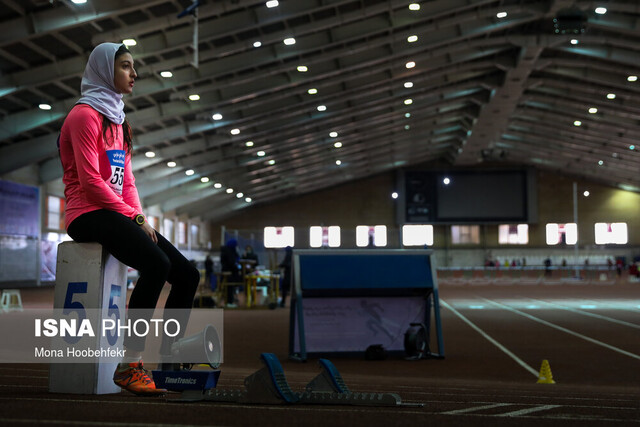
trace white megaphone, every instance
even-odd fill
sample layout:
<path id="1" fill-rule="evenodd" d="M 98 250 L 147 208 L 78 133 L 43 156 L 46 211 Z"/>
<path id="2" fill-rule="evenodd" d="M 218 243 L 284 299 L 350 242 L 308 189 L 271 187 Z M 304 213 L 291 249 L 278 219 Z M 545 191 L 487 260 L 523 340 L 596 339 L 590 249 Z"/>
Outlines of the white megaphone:
<path id="1" fill-rule="evenodd" d="M 209 324 L 200 333 L 187 337 L 182 338 L 173 344 L 171 348 L 174 363 L 185 363 L 198 364 L 207 363 L 214 369 L 218 368 L 222 358 L 221 343 L 217 331 L 213 326 Z"/>

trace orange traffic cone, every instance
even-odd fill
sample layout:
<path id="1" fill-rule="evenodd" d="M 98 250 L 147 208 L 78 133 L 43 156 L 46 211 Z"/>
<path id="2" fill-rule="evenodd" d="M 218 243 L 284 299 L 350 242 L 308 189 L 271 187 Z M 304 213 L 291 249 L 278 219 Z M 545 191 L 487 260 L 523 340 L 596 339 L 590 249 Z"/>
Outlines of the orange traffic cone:
<path id="1" fill-rule="evenodd" d="M 553 379 L 550 367 L 548 360 L 544 359 L 542 363 L 539 374 L 539 378 L 537 382 L 537 383 L 542 384 L 555 384 L 555 381 Z"/>

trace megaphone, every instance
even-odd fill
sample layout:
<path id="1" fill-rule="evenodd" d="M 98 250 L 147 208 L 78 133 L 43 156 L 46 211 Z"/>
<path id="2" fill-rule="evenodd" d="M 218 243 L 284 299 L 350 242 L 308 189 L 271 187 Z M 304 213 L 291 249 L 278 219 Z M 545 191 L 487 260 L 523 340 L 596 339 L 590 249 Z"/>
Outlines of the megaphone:
<path id="1" fill-rule="evenodd" d="M 171 350 L 173 358 L 173 363 L 181 363 L 200 364 L 205 363 L 210 365 L 213 369 L 217 369 L 222 359 L 221 343 L 217 331 L 213 326 L 209 324 L 200 333 L 187 337 L 182 338 L 176 342 L 172 344 Z"/>

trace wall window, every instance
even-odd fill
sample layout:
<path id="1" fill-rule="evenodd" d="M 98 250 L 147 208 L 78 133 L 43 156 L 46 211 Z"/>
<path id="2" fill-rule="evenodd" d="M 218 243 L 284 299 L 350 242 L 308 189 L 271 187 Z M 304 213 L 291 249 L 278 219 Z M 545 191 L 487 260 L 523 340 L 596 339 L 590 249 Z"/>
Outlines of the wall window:
<path id="1" fill-rule="evenodd" d="M 178 244 L 182 244 L 183 245 L 187 243 L 187 225 L 185 222 L 179 221 L 178 224 Z"/>
<path id="2" fill-rule="evenodd" d="M 433 225 L 420 225 L 414 224 L 412 225 L 403 225 L 402 230 L 402 242 L 403 246 L 425 246 L 423 245 L 432 246 L 433 244 Z"/>
<path id="3" fill-rule="evenodd" d="M 190 238 L 191 246 L 200 246 L 199 233 L 199 226 L 193 223 L 190 227 Z"/>
<path id="4" fill-rule="evenodd" d="M 282 227 L 264 227 L 264 248 L 283 248 L 289 246 L 294 247 L 294 227 L 288 226 Z"/>
<path id="5" fill-rule="evenodd" d="M 65 230 L 64 218 L 64 214 L 65 200 L 62 198 L 54 196 L 47 196 L 47 219 L 46 225 L 47 229 L 58 230 Z"/>
<path id="6" fill-rule="evenodd" d="M 499 225 L 499 233 L 498 240 L 499 244 L 528 244 L 528 224 L 509 224 L 507 225 Z"/>
<path id="7" fill-rule="evenodd" d="M 159 225 L 158 217 L 154 216 L 148 216 L 146 219 L 149 224 L 153 229 L 158 230 L 158 223 Z"/>
<path id="8" fill-rule="evenodd" d="M 387 244 L 387 231 L 386 226 L 382 225 L 373 226 L 361 225 L 356 227 L 356 245 L 359 247 L 366 247 L 370 246 L 381 247 L 385 247 Z"/>
<path id="9" fill-rule="evenodd" d="M 627 244 L 628 240 L 627 223 L 595 223 L 595 244 Z"/>
<path id="10" fill-rule="evenodd" d="M 171 242 L 175 242 L 174 231 L 174 224 L 173 220 L 165 218 L 163 222 L 163 232 L 161 233 L 165 238 Z"/>
<path id="11" fill-rule="evenodd" d="M 451 228 L 451 236 L 453 244 L 480 244 L 480 227 L 477 225 L 453 225 Z"/>
<path id="12" fill-rule="evenodd" d="M 546 225 L 546 241 L 547 245 L 566 244 L 571 245 L 575 245 L 577 242 L 577 225 L 574 223 L 560 224 L 554 223 L 550 223 Z"/>
<path id="13" fill-rule="evenodd" d="M 311 226 L 310 229 L 310 246 L 315 248 L 320 247 L 340 247 L 341 242 L 340 237 L 340 226 L 330 226 L 326 227 L 322 226 Z"/>

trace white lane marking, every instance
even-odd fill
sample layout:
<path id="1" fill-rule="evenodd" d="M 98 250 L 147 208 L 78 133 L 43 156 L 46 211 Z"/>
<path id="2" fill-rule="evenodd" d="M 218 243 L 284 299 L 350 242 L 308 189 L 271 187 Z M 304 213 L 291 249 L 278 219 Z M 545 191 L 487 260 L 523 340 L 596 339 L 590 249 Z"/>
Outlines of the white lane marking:
<path id="1" fill-rule="evenodd" d="M 0 424 L 5 425 L 28 424 L 68 425 L 89 426 L 123 426 L 146 427 L 195 427 L 195 425 L 177 424 L 140 423 L 124 422 L 111 422 L 89 421 L 56 420 L 32 419 L 4 418 L 0 418 Z"/>
<path id="2" fill-rule="evenodd" d="M 496 403 L 494 404 L 486 405 L 467 408 L 442 412 L 439 414 L 448 415 L 455 415 L 484 410 L 489 409 L 506 406 L 510 406 L 513 404 L 507 403 Z"/>
<path id="3" fill-rule="evenodd" d="M 535 301 L 539 303 L 543 303 L 547 304 L 569 311 L 581 314 L 587 316 L 592 317 L 630 327 L 640 329 L 640 325 L 620 320 L 606 316 L 601 315 L 594 313 L 589 312 L 582 310 L 576 309 L 558 304 L 546 301 L 529 298 L 531 301 Z"/>
<path id="4" fill-rule="evenodd" d="M 487 334 L 481 329 L 459 312 L 445 301 L 440 298 L 440 303 L 445 307 L 451 310 L 453 313 L 470 326 L 486 339 L 497 347 L 524 368 L 538 378 L 539 372 L 532 367 L 527 364 L 513 353 L 493 338 Z"/>
<path id="5" fill-rule="evenodd" d="M 521 315 L 535 321 L 545 325 L 559 330 L 587 341 L 614 351 L 627 356 L 640 360 L 640 355 L 635 354 L 619 348 L 594 339 L 544 320 L 497 302 L 482 298 L 483 299 L 488 302 L 499 306 L 505 309 Z"/>
<path id="6" fill-rule="evenodd" d="M 495 415 L 501 417 L 513 417 L 531 414 L 532 413 L 559 407 L 563 405 L 542 405 L 531 408 L 527 408 L 500 414 Z"/>

